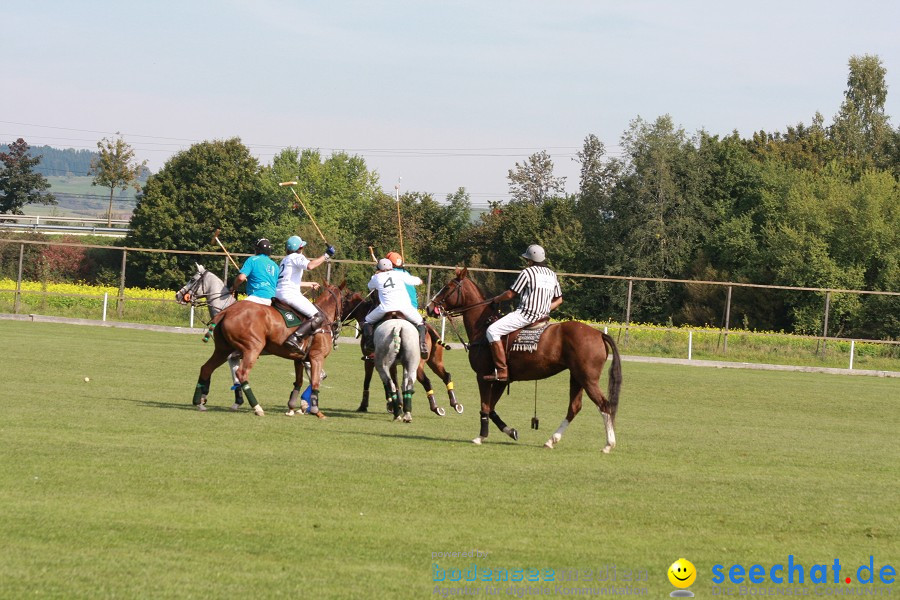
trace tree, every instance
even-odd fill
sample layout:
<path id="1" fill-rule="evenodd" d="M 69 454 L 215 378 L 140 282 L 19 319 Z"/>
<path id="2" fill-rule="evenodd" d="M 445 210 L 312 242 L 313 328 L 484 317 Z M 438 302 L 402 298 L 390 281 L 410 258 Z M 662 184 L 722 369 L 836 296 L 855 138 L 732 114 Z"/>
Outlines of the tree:
<path id="1" fill-rule="evenodd" d="M 34 167 L 40 163 L 41 155 L 33 157 L 28 155 L 29 145 L 20 137 L 9 148 L 9 152 L 0 152 L 0 161 L 5 165 L 0 171 L 0 213 L 23 214 L 22 207 L 27 204 L 37 203 L 42 204 L 56 204 L 55 196 L 44 193 L 50 186 L 44 176 L 33 171 Z"/>
<path id="2" fill-rule="evenodd" d="M 270 222 L 256 220 L 255 215 L 267 214 L 266 206 L 270 201 L 262 191 L 261 170 L 257 160 L 238 138 L 197 143 L 172 157 L 159 172 L 149 178 L 135 208 L 131 222 L 132 230 L 125 242 L 129 246 L 186 250 L 216 250 L 211 236 L 216 228 L 222 228 L 221 237 L 231 252 L 252 253 L 255 239 L 269 236 Z M 135 253 L 129 256 L 129 269 L 135 274 L 134 283 L 166 288 L 181 285 L 191 268 L 192 256 Z M 272 210 L 269 215 L 280 214 Z"/>
<path id="3" fill-rule="evenodd" d="M 141 187 L 137 181 L 146 167 L 147 161 L 137 163 L 134 158 L 134 151 L 124 140 L 118 132 L 116 140 L 104 138 L 97 143 L 99 153 L 98 157 L 92 160 L 89 174 L 95 175 L 92 185 L 109 188 L 110 192 L 107 220 L 107 227 L 111 226 L 111 218 L 114 189 L 119 188 L 123 191 L 132 186 L 136 191 L 140 191 Z"/>
<path id="4" fill-rule="evenodd" d="M 540 204 L 549 198 L 555 193 L 565 193 L 565 177 L 554 177 L 553 172 L 553 162 L 545 150 L 529 156 L 521 165 L 517 162 L 514 169 L 508 170 L 509 190 L 514 200 L 529 202 L 536 205 Z"/>
<path id="5" fill-rule="evenodd" d="M 890 151 L 888 147 L 892 141 L 893 133 L 884 110 L 887 95 L 886 70 L 877 56 L 873 55 L 851 56 L 849 63 L 849 72 L 844 100 L 832 127 L 832 135 L 841 152 L 858 173 L 873 166 L 884 167 Z"/>

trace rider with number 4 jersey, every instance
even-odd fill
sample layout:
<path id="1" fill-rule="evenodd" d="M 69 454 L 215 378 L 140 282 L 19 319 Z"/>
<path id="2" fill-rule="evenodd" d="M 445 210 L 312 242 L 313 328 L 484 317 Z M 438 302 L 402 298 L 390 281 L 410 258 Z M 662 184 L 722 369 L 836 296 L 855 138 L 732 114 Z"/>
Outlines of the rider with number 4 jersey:
<path id="1" fill-rule="evenodd" d="M 373 275 L 368 284 L 368 289 L 377 291 L 380 304 L 366 316 L 365 323 L 363 327 L 364 345 L 368 349 L 373 347 L 374 325 L 390 312 L 398 312 L 415 325 L 419 333 L 420 343 L 420 351 L 422 358 L 427 358 L 426 333 L 426 327 L 423 318 L 413 306 L 406 285 L 422 285 L 421 279 L 406 272 L 393 270 L 393 266 L 390 260 L 385 258 L 378 261 L 377 267 L 378 271 Z"/>

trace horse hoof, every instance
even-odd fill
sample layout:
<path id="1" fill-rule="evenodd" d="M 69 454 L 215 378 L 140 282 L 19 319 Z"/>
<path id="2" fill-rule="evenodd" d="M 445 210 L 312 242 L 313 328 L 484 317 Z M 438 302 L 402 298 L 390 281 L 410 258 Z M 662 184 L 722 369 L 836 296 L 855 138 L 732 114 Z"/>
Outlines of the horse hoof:
<path id="1" fill-rule="evenodd" d="M 552 439 L 549 439 L 544 445 L 544 447 L 550 449 L 554 449 L 555 447 L 554 443 Z"/>
<path id="2" fill-rule="evenodd" d="M 482 443 L 482 439 L 480 436 L 475 438 L 472 441 L 473 444 L 477 445 L 481 445 Z"/>
<path id="3" fill-rule="evenodd" d="M 462 404 L 458 404 L 458 402 L 453 408 L 455 409 L 458 414 L 462 414 L 464 410 L 464 408 Z"/>
<path id="4" fill-rule="evenodd" d="M 405 423 L 410 423 L 412 420 L 412 416 L 410 412 L 405 412 L 402 417 L 402 421 Z"/>
<path id="5" fill-rule="evenodd" d="M 315 413 L 316 417 L 321 420 L 327 419 L 327 416 L 323 413 L 320 411 L 319 411 Z"/>
<path id="6" fill-rule="evenodd" d="M 612 446 L 608 445 L 606 445 L 602 450 L 603 453 L 608 454 L 611 452 L 612 448 Z"/>
<path id="7" fill-rule="evenodd" d="M 257 405 L 254 409 L 254 414 L 257 416 L 263 416 L 265 415 L 264 411 L 261 406 Z"/>
<path id="8" fill-rule="evenodd" d="M 360 405 L 356 411 L 356 412 L 361 413 L 367 413 L 367 409 L 368 409 L 367 405 Z"/>
<path id="9" fill-rule="evenodd" d="M 295 416 L 296 412 L 292 409 L 291 409 L 286 412 L 285 413 L 286 416 L 291 417 Z"/>
<path id="10" fill-rule="evenodd" d="M 435 407 L 431 407 L 432 412 L 436 414 L 441 417 L 445 416 L 446 412 L 443 408 L 438 406 L 433 406 Z"/>
<path id="11" fill-rule="evenodd" d="M 235 412 L 239 410 L 240 409 L 240 405 L 236 403 L 235 403 L 230 407 L 230 411 Z"/>

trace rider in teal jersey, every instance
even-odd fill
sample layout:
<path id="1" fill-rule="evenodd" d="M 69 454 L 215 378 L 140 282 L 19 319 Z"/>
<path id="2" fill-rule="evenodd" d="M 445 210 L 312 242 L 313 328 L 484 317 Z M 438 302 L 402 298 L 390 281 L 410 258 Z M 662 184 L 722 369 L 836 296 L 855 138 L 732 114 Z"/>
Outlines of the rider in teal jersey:
<path id="1" fill-rule="evenodd" d="M 268 239 L 262 238 L 256 241 L 255 248 L 256 254 L 246 260 L 234 282 L 233 289 L 236 290 L 243 282 L 247 282 L 247 300 L 266 305 L 271 305 L 271 298 L 275 296 L 278 272 L 278 266 L 269 256 L 271 252 L 271 245 Z"/>

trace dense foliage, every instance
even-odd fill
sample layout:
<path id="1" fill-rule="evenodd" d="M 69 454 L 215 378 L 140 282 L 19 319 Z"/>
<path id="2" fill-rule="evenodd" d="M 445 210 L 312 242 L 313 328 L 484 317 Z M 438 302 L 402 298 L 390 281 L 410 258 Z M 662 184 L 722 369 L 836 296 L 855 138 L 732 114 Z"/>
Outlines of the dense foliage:
<path id="1" fill-rule="evenodd" d="M 238 139 L 198 144 L 173 158 L 146 183 L 135 213 L 130 244 L 147 247 L 209 250 L 212 229 L 221 227 L 233 250 L 249 252 L 256 237 L 268 236 L 277 247 L 294 232 L 309 240 L 311 256 L 325 246 L 303 206 L 313 214 L 324 236 L 338 247 L 339 258 L 368 260 L 369 245 L 380 255 L 398 247 L 401 226 L 407 262 L 426 264 L 457 264 L 512 269 L 522 266 L 518 256 L 530 242 L 545 245 L 553 268 L 566 272 L 674 279 L 729 281 L 822 288 L 900 291 L 900 131 L 892 128 L 883 107 L 886 99 L 885 70 L 876 56 L 851 57 L 845 101 L 829 126 L 820 114 L 779 132 L 759 131 L 748 137 L 685 132 L 668 114 L 652 120 L 635 118 L 621 137 L 622 157 L 609 157 L 597 136 L 588 135 L 577 158 L 582 166 L 577 194 L 566 195 L 547 152 L 537 152 L 508 172 L 512 201 L 494 204 L 472 224 L 468 194 L 463 187 L 441 202 L 423 191 L 403 194 L 398 202 L 382 190 L 377 177 L 360 157 L 337 153 L 325 159 L 315 150 L 286 149 L 268 166 L 260 166 Z M 639 321 L 720 325 L 725 315 L 725 288 L 635 281 L 630 316 Z M 810 293 L 735 288 L 730 319 L 735 326 L 820 334 L 825 297 Z M 900 300 L 894 297 L 834 293 L 831 298 L 829 334 L 900 337 Z M 623 281 L 564 279 L 563 316 L 621 319 L 625 315 L 626 285 Z M 169 287 L 181 283 L 189 270 L 180 258 L 142 258 L 135 269 L 136 283 Z M 483 278 L 484 288 L 500 291 L 510 277 Z M 352 285 L 361 286 L 367 273 L 345 269 Z M 295 181 L 298 200 L 280 181 Z"/>

